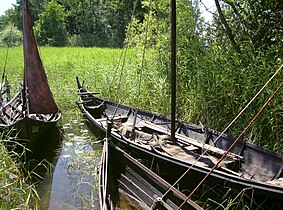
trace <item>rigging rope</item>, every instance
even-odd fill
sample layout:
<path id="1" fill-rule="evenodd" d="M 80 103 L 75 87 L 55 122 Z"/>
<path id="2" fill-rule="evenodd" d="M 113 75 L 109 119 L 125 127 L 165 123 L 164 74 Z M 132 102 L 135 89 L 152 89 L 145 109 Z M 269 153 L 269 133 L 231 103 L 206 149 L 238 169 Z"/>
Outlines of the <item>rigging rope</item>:
<path id="1" fill-rule="evenodd" d="M 4 81 L 5 76 L 6 72 L 7 63 L 8 59 L 9 49 L 10 48 L 8 44 L 8 47 L 6 53 L 4 64 L 4 67 L 2 75 L 1 83 L 5 82 Z M 1 87 L 2 89 L 2 86 Z"/>
<path id="2" fill-rule="evenodd" d="M 132 29 L 134 15 L 135 13 L 137 2 L 139 0 L 136 0 L 134 3 L 133 8 L 133 12 L 132 10 L 130 25 L 128 29 L 127 37 L 126 42 L 126 48 L 123 48 L 123 49 L 120 56 L 117 67 L 114 73 L 114 77 L 113 77 L 109 87 L 109 92 L 108 90 L 109 94 L 113 88 L 113 84 L 115 80 L 116 74 L 119 68 L 121 61 L 122 63 L 121 71 L 119 79 L 118 87 L 116 90 L 116 95 L 118 95 L 118 91 L 120 90 L 122 78 L 124 68 L 125 64 L 126 57 L 128 48 L 129 48 L 129 41 Z M 115 109 L 113 112 L 111 121 L 113 121 L 113 120 L 118 108 L 118 106 L 117 105 Z M 123 62 L 122 60 L 123 57 Z"/>
<path id="3" fill-rule="evenodd" d="M 177 183 L 188 173 L 191 169 L 207 152 L 218 140 L 220 138 L 224 135 L 224 134 L 232 125 L 243 113 L 258 96 L 266 87 L 281 70 L 283 67 L 283 65 L 281 65 L 277 70 L 270 78 L 255 95 L 249 102 L 236 116 L 228 125 L 218 136 L 210 145 L 208 148 L 203 151 L 203 152 L 195 161 L 173 184 L 167 191 L 163 196 L 162 198 L 164 198 Z"/>
<path id="4" fill-rule="evenodd" d="M 2 97 L 2 92 L 4 88 L 5 84 L 4 86 L 5 81 L 4 83 L 6 72 L 6 68 L 8 59 L 9 49 L 10 47 L 8 46 L 6 53 L 4 65 L 4 67 L 1 80 L 0 89 L 0 99 L 1 103 L 2 103 L 4 99 Z"/>
<path id="5" fill-rule="evenodd" d="M 1 80 L 0 95 L 1 93 L 2 94 L 2 91 L 4 89 L 2 89 L 4 86 L 4 81 L 6 73 L 6 69 L 7 65 L 8 57 L 10 47 L 11 47 L 9 43 L 7 46 L 7 49 L 4 63 L 4 67 Z M 12 32 L 12 28 L 13 26 L 10 27 L 10 31 L 9 33 L 11 37 Z M 3 96 L 1 94 L 1 100 L 2 98 L 2 97 Z"/>
<path id="6" fill-rule="evenodd" d="M 125 41 L 126 45 L 127 46 L 123 48 L 121 54 L 119 58 L 118 64 L 114 73 L 114 77 L 112 79 L 111 84 L 109 88 L 109 92 L 112 92 L 110 91 L 112 87 L 116 77 L 116 74 L 120 66 L 121 62 L 122 62 L 121 72 L 119 82 L 118 87 L 116 91 L 118 91 L 120 89 L 121 83 L 122 73 L 124 69 L 125 61 L 127 53 L 127 51 L 129 47 L 129 40 L 131 36 L 130 37 L 132 30 L 133 20 L 136 8 L 137 2 L 139 0 L 136 0 L 133 5 L 133 12 L 132 10 L 130 25 L 127 32 L 127 36 Z"/>
<path id="7" fill-rule="evenodd" d="M 2 75 L 1 84 L 1 93 L 2 91 L 3 84 L 5 77 L 6 73 L 6 69 L 8 60 L 9 50 L 11 46 L 10 45 L 9 43 L 7 46 L 6 56 L 5 57 L 4 67 Z M 9 34 L 11 35 L 9 36 L 11 36 L 13 28 L 13 26 L 11 26 Z"/>
<path id="8" fill-rule="evenodd" d="M 142 54 L 141 69 L 138 82 L 138 86 L 137 101 L 137 107 L 139 107 L 140 99 L 140 93 L 141 83 L 142 75 L 144 70 L 145 52 L 147 43 L 148 33 L 149 26 L 150 20 L 150 15 L 151 11 L 149 9 L 147 24 L 146 23 L 145 35 L 143 49 Z M 135 128 L 137 117 L 138 109 L 136 109 L 132 127 L 132 139 L 136 138 L 135 137 Z M 150 9 L 151 7 L 152 0 L 150 0 L 149 7 Z"/>
<path id="9" fill-rule="evenodd" d="M 183 203 L 179 206 L 178 210 L 187 202 L 196 191 L 207 178 L 214 170 L 225 157 L 234 146 L 242 137 L 247 131 L 258 117 L 264 110 L 266 107 L 274 97 L 277 92 L 282 88 L 283 84 L 283 81 L 272 94 L 261 108 L 256 114 L 246 127 L 233 143 L 231 145 L 221 157 L 218 161 L 211 169 L 206 175 L 199 183 L 189 195 Z"/>

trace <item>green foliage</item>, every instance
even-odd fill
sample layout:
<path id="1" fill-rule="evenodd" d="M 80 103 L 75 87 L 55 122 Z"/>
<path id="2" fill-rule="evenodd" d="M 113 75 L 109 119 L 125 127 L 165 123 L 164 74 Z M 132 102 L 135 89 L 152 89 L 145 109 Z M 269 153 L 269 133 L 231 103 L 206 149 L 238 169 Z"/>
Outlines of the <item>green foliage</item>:
<path id="1" fill-rule="evenodd" d="M 10 8 L 12 9 L 7 9 L 9 10 L 5 11 L 5 15 L 1 15 L 0 18 L 0 30 L 4 30 L 3 29 L 8 27 L 9 25 L 13 25 L 16 15 L 16 12 L 14 8 Z"/>
<path id="2" fill-rule="evenodd" d="M 129 22 L 133 9 L 134 2 L 130 0 L 101 1 L 93 0 L 30 0 L 29 5 L 32 21 L 36 23 L 36 29 L 39 43 L 43 45 L 61 46 L 69 44 L 71 46 L 82 46 L 87 47 L 91 46 L 106 47 L 122 47 L 124 42 L 125 33 L 125 29 Z M 8 15 L 1 17 L 1 25 L 5 23 L 6 20 L 11 22 L 20 29 L 22 29 L 22 0 L 18 0 L 15 6 Z M 141 6 L 141 2 L 137 0 L 137 5 L 135 11 L 136 16 L 139 20 L 143 18 L 144 9 Z M 68 44 L 68 38 L 70 42 Z"/>
<path id="3" fill-rule="evenodd" d="M 206 26 L 202 24 L 197 5 L 193 2 L 178 0 L 177 5 L 177 63 L 178 71 L 177 92 L 178 116 L 184 120 L 197 123 L 201 122 L 209 127 L 222 131 L 232 120 L 237 114 L 253 97 L 282 63 L 281 44 L 271 45 L 263 51 L 256 47 L 248 38 L 240 43 L 242 54 L 236 52 L 226 35 L 221 22 L 216 19 L 213 25 Z M 142 59 L 143 50 L 145 42 L 147 47 L 144 64 L 146 71 L 152 72 L 158 69 L 158 77 L 169 83 L 168 71 L 170 66 L 169 14 L 168 1 L 144 1 L 144 6 L 150 8 L 150 12 L 145 16 L 143 22 L 135 20 L 132 30 L 128 33 L 129 45 L 138 49 L 138 58 Z M 277 151 L 282 151 L 283 147 L 279 146 L 283 136 L 281 119 L 283 109 L 280 105 L 281 92 L 264 112 L 245 136 L 249 141 Z M 233 125 L 227 132 L 236 136 L 241 132 L 280 82 L 279 74 L 268 87 Z M 242 34 L 238 24 L 236 38 Z M 169 113 L 164 109 L 162 113 Z"/>
<path id="4" fill-rule="evenodd" d="M 197 113 L 200 109 L 198 104 L 201 97 L 201 93 L 196 82 L 199 73 L 198 68 L 198 60 L 202 60 L 204 48 L 204 43 L 200 36 L 202 26 L 199 21 L 199 14 L 198 7 L 192 2 L 184 0 L 179 0 L 177 3 L 177 33 L 178 41 L 177 45 L 178 87 L 178 102 L 179 107 L 186 106 L 186 112 L 180 108 L 178 111 L 178 115 L 191 120 L 196 118 L 195 113 Z M 170 12 L 169 1 L 144 1 L 144 6 L 148 7 L 149 13 L 144 17 L 144 21 L 141 23 L 135 20 L 132 32 L 130 32 L 129 39 L 131 40 L 130 45 L 135 47 L 143 51 L 145 42 L 150 53 L 147 53 L 148 49 L 146 51 L 146 55 L 150 54 L 150 56 L 145 56 L 145 69 L 152 72 L 154 68 L 159 70 L 159 77 L 162 77 L 168 83 L 170 83 L 169 75 L 170 61 L 170 33 L 169 28 Z M 167 88 L 167 96 L 169 92 Z M 189 90 L 191 94 L 187 94 Z M 167 109 L 166 113 L 169 114 Z"/>
<path id="5" fill-rule="evenodd" d="M 254 4 L 250 1 L 242 1 L 236 4 L 234 1 L 225 1 L 222 9 L 241 49 L 241 54 L 236 53 L 226 35 L 221 22 L 216 18 L 214 24 L 209 26 L 205 37 L 209 43 L 203 63 L 203 71 L 205 80 L 202 84 L 203 93 L 209 126 L 219 130 L 223 129 L 252 98 L 268 80 L 282 63 L 282 57 L 281 42 L 275 42 L 274 33 L 265 33 L 260 29 L 269 28 L 280 37 L 281 31 L 277 30 L 277 26 L 267 24 L 261 17 L 269 15 L 273 22 L 277 3 L 265 4 L 267 1 Z M 279 104 L 282 93 L 279 93 L 276 97 L 260 116 L 249 131 L 245 135 L 246 139 L 252 142 L 276 151 L 282 151 L 282 147 L 278 146 L 282 139 L 282 127 L 280 121 L 283 110 Z M 280 83 L 281 76 L 278 74 L 268 86 L 233 125 L 229 131 L 232 134 L 237 136 L 245 127 L 275 89 Z M 263 25 L 258 24 L 260 21 Z"/>
<path id="6" fill-rule="evenodd" d="M 3 136 L 1 136 L 0 145 L 0 195 L 1 193 L 0 200 L 0 209 L 24 209 L 22 210 L 38 209 L 38 204 L 39 200 L 34 186 L 28 184 L 27 180 L 25 179 L 15 163 L 11 158 L 8 153 L 4 145 Z"/>
<path id="7" fill-rule="evenodd" d="M 35 25 L 35 29 L 37 36 L 37 37 L 39 44 L 43 45 L 60 46 L 65 46 L 67 42 L 67 33 L 64 21 L 67 15 L 63 7 L 54 1 L 50 1 L 45 7 L 45 11 L 39 15 L 39 19 L 36 23 Z"/>
<path id="8" fill-rule="evenodd" d="M 15 27 L 11 25 L 10 25 L 6 27 L 0 32 L 0 47 L 12 47 L 17 46 L 21 44 L 22 44 L 22 38 L 23 40 L 22 32 L 20 31 Z"/>

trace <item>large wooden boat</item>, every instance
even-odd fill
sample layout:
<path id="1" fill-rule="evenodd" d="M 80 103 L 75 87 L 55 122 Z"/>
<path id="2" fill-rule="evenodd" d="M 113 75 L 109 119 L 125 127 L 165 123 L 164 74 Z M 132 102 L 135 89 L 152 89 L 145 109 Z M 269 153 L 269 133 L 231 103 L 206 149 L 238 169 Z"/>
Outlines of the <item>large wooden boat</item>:
<path id="1" fill-rule="evenodd" d="M 88 119 L 92 128 L 100 131 L 105 134 L 109 124 L 113 124 L 108 131 L 106 136 L 111 136 L 111 141 L 136 158 L 149 163 L 151 170 L 155 171 L 166 180 L 178 187 L 189 191 L 188 196 L 189 199 L 202 183 L 210 187 L 209 191 L 211 192 L 214 200 L 217 196 L 224 197 L 231 191 L 239 193 L 236 197 L 246 197 L 254 202 L 255 206 L 261 208 L 264 202 L 269 209 L 282 209 L 283 187 L 283 155 L 268 150 L 231 136 L 221 134 L 216 131 L 192 124 L 177 120 L 175 116 L 176 108 L 176 0 L 171 0 L 171 81 L 171 118 L 165 116 L 112 102 L 96 97 L 96 93 L 90 92 L 83 87 L 77 77 L 77 82 L 79 99 L 78 106 Z M 182 203 L 178 208 L 182 208 Z"/>
<path id="2" fill-rule="evenodd" d="M 186 196 L 150 170 L 124 151 L 105 138 L 99 171 L 99 186 L 100 208 L 101 210 L 114 209 L 161 209 L 174 210 L 185 201 Z M 203 209 L 191 200 L 187 200 L 181 209 Z"/>
<path id="3" fill-rule="evenodd" d="M 0 108 L 0 128 L 1 130 L 13 128 L 21 137 L 30 139 L 33 136 L 39 134 L 41 130 L 49 126 L 53 126 L 61 117 L 61 113 L 54 99 L 49 87 L 46 74 L 45 73 L 42 62 L 39 55 L 35 38 L 33 31 L 31 19 L 29 14 L 28 1 L 24 0 L 23 3 L 23 34 L 24 42 L 23 46 L 24 50 L 24 78 L 23 85 L 18 93 L 6 104 Z"/>
<path id="4" fill-rule="evenodd" d="M 159 170 L 164 169 L 161 176 L 168 180 L 172 180 L 172 183 L 185 173 L 184 178 L 179 181 L 179 186 L 189 189 L 194 188 L 199 182 L 211 169 L 232 144 L 236 138 L 227 135 L 223 135 L 219 138 L 219 132 L 208 129 L 204 131 L 201 126 L 196 125 L 180 121 L 176 121 L 176 143 L 170 139 L 171 121 L 167 117 L 147 111 L 115 103 L 98 98 L 95 93 L 87 91 L 80 83 L 77 78 L 79 100 L 78 105 L 82 112 L 85 114 L 93 128 L 105 134 L 107 126 L 107 121 L 111 121 L 113 125 L 111 132 L 112 141 L 137 158 L 150 160 L 157 163 Z M 268 150 L 245 141 L 240 140 L 227 155 L 220 165 L 213 171 L 204 184 L 224 190 L 224 187 L 230 187 L 238 192 L 245 190 L 252 199 L 258 199 L 260 203 L 264 201 L 274 203 L 283 199 L 283 155 Z M 133 127 L 135 115 L 137 115 L 135 126 Z"/>

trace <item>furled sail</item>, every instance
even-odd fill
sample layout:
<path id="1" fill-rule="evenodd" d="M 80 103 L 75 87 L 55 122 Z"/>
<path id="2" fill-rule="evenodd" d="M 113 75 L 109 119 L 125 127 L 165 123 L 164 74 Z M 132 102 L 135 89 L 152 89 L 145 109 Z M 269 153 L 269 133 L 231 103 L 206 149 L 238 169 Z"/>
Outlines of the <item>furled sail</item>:
<path id="1" fill-rule="evenodd" d="M 29 14 L 28 4 L 27 0 L 24 0 L 23 13 L 23 23 L 24 45 L 24 100 L 26 100 L 28 114 L 47 114 L 58 113 L 59 109 L 56 103 L 50 90 L 45 72 L 43 66 L 42 62 L 40 58 L 36 43 L 31 21 Z"/>

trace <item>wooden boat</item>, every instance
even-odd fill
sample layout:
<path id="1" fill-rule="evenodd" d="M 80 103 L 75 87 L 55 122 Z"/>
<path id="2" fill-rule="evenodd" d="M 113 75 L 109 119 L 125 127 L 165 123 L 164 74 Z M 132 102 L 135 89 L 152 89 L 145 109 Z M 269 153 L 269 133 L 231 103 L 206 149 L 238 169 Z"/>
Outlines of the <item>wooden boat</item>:
<path id="1" fill-rule="evenodd" d="M 177 209 L 179 205 L 185 201 L 186 196 L 179 191 L 150 170 L 121 149 L 105 138 L 99 171 L 99 186 L 100 210 L 113 209 L 165 209 L 169 210 Z M 202 209 L 202 208 L 189 199 L 181 209 Z"/>
<path id="2" fill-rule="evenodd" d="M 4 106 L 10 98 L 10 85 L 5 74 L 3 74 L 2 81 L 0 84 L 0 107 Z"/>
<path id="3" fill-rule="evenodd" d="M 23 28 L 24 46 L 23 44 L 24 52 L 24 78 L 23 85 L 20 90 L 8 103 L 1 107 L 0 112 L 0 128 L 1 130 L 13 128 L 21 137 L 30 139 L 33 136 L 39 134 L 41 130 L 49 126 L 53 126 L 61 117 L 61 113 L 56 103 L 50 90 L 45 72 L 41 61 L 32 27 L 31 19 L 29 15 L 28 0 L 23 0 Z"/>
<path id="4" fill-rule="evenodd" d="M 147 111 L 115 103 L 96 97 L 96 93 L 90 92 L 83 87 L 77 77 L 77 82 L 79 99 L 78 106 L 88 119 L 92 128 L 100 131 L 105 134 L 107 129 L 107 125 L 109 121 L 113 124 L 111 131 L 108 132 L 108 136 L 111 136 L 112 142 L 122 148 L 128 153 L 137 158 L 148 161 L 150 166 L 155 165 L 157 169 L 151 167 L 152 170 L 156 171 L 166 180 L 175 185 L 177 183 L 180 188 L 195 191 L 200 184 L 204 183 L 213 189 L 213 199 L 219 192 L 220 197 L 226 193 L 228 188 L 237 192 L 243 192 L 246 197 L 261 204 L 264 203 L 271 209 L 279 209 L 283 207 L 281 202 L 283 197 L 283 155 L 270 151 L 234 137 L 220 134 L 219 132 L 189 123 L 184 122 L 175 118 L 176 89 L 176 1 L 172 0 L 171 5 L 171 101 L 171 118 Z"/>
<path id="5" fill-rule="evenodd" d="M 167 117 L 150 112 L 115 103 L 98 98 L 95 93 L 87 91 L 80 83 L 77 78 L 79 101 L 78 103 L 79 107 L 89 120 L 91 126 L 105 134 L 107 126 L 107 120 L 113 121 L 113 126 L 111 133 L 112 141 L 128 151 L 137 158 L 145 158 L 152 159 L 160 165 L 158 166 L 171 170 L 162 172 L 162 176 L 167 180 L 175 180 L 187 170 L 186 176 L 179 182 L 181 187 L 188 188 L 193 188 L 210 170 L 235 140 L 233 136 L 223 135 L 215 142 L 219 135 L 219 132 L 209 129 L 205 132 L 202 127 L 193 124 L 180 121 L 176 121 L 176 142 L 174 143 L 169 137 L 171 126 L 170 121 Z M 261 201 L 269 200 L 273 202 L 278 201 L 283 198 L 283 155 L 268 150 L 241 140 L 232 148 L 232 149 L 218 168 L 214 170 L 205 183 L 213 187 L 217 185 L 222 189 L 224 185 L 240 191 L 245 189 L 252 194 L 253 199 L 257 198 Z M 133 131 L 133 125 L 135 114 L 137 114 L 136 123 Z"/>

